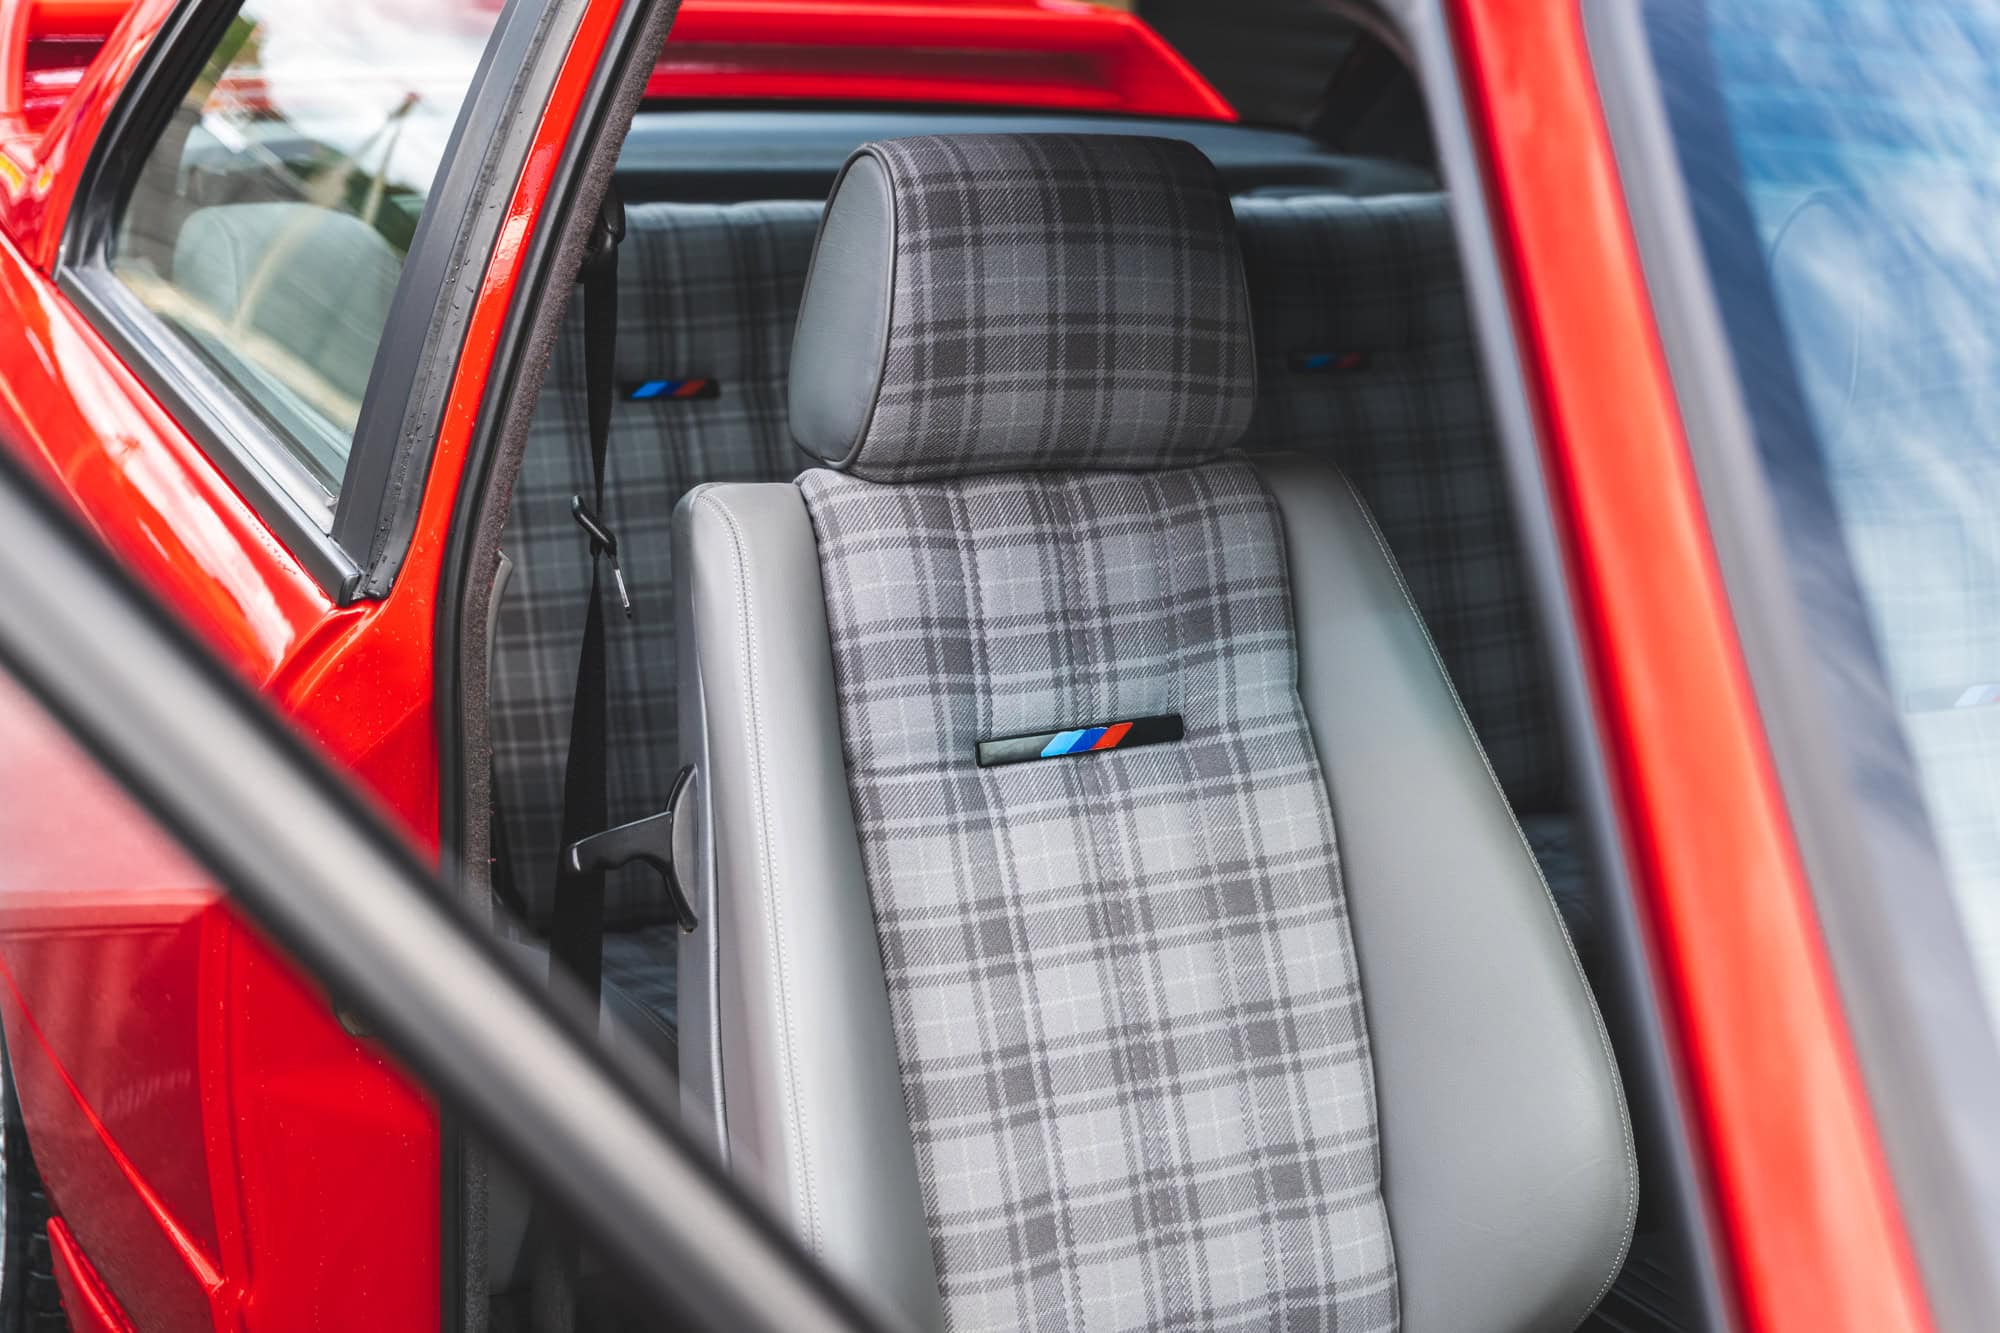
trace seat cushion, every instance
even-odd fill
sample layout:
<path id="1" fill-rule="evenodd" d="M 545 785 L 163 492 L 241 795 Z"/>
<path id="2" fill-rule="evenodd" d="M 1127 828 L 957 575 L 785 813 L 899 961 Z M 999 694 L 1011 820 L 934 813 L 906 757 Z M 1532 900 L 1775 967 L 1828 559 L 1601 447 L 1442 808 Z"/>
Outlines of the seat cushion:
<path id="1" fill-rule="evenodd" d="M 1229 462 L 1150 474 L 1038 474 L 884 486 L 822 470 L 800 478 L 819 548 L 846 765 L 940 1289 L 953 1328 L 1305 1327 L 1382 1330 L 1396 1325 L 1396 1279 L 1383 1203 L 1370 1058 L 1327 795 L 1299 699 L 1283 543 L 1275 505 L 1247 464 Z M 981 768 L 978 741 L 1167 714 L 1185 719 L 1181 741 Z"/>

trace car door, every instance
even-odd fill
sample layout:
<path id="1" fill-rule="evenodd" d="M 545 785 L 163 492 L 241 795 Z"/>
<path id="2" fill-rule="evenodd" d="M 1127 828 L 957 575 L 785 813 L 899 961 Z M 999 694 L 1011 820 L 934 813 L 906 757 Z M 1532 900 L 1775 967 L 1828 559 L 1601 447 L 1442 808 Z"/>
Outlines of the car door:
<path id="1" fill-rule="evenodd" d="M 451 0 L 438 4 L 138 0 L 45 130 L 6 138 L 9 189 L 0 224 L 0 435 L 157 599 L 356 778 L 419 846 L 434 851 L 439 830 L 432 649 L 440 555 L 472 423 L 519 291 L 531 286 L 573 136 L 593 123 L 611 53 L 650 7 L 607 0 Z M 105 836 L 11 858 L 0 876 L 0 1006 L 26 1121 L 46 1149 L 51 1188 L 76 1200 L 71 1231 L 146 1327 L 427 1327 L 440 1318 L 441 1133 L 434 1106 L 381 1052 L 344 1029 L 325 998 L 173 861 Z M 5 754 L 6 832 L 23 837 L 71 802 L 41 750 L 20 742 Z"/>
<path id="2" fill-rule="evenodd" d="M 671 1086 L 600 1045 L 579 1015 L 557 1009 L 527 970 L 508 963 L 479 924 L 454 905 L 406 842 L 111 565 L 88 537 L 33 489 L 16 463 L 0 462 L 0 578 L 33 576 L 34 590 L 0 607 L 0 753 L 33 758 L 42 785 L 30 801 L 39 819 L 10 826 L 7 848 L 90 891 L 76 913 L 87 929 L 174 916 L 189 897 L 255 930 L 318 995 L 332 996 L 379 1040 L 378 1057 L 476 1127 L 534 1188 L 537 1213 L 564 1236 L 615 1318 L 576 1325 L 587 1328 L 865 1329 L 875 1325 L 777 1226 L 761 1215 L 670 1122 Z M 117 1182 L 75 1171 L 49 1181 L 55 1212 L 46 1229 L 63 1306 L 75 1328 L 175 1328 L 189 1316 L 134 1268 L 103 1266 L 77 1211 Z M 423 1324 L 380 1309 L 353 1323 L 322 1308 L 294 1327 L 415 1327 Z M 120 1002 L 124 977 L 99 979 L 99 1001 Z M 341 1266 L 337 1237 L 325 1238 L 320 1261 Z M 30 1030 L 10 1021 L 9 1040 L 33 1039 Z M 132 1000 L 143 1008 L 157 999 L 140 988 Z"/>

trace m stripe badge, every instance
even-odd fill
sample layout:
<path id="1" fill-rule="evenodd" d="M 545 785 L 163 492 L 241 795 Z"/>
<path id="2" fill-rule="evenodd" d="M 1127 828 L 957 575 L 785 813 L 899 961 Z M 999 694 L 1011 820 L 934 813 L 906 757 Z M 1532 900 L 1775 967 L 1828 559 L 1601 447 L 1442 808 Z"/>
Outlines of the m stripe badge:
<path id="1" fill-rule="evenodd" d="M 978 767 L 988 767 L 1178 741 L 1184 734 L 1183 718 L 1177 714 L 1153 716 L 1072 729 L 1044 732 L 978 742 L 976 753 Z"/>
<path id="2" fill-rule="evenodd" d="M 1342 352 L 1306 351 L 1293 353 L 1288 359 L 1289 368 L 1296 372 L 1343 372 L 1367 369 L 1371 360 L 1366 352 Z"/>
<path id="3" fill-rule="evenodd" d="M 629 401 L 705 399 L 719 397 L 719 382 L 711 378 L 697 377 L 681 379 L 662 379 L 628 382 L 622 386 L 624 395 Z"/>

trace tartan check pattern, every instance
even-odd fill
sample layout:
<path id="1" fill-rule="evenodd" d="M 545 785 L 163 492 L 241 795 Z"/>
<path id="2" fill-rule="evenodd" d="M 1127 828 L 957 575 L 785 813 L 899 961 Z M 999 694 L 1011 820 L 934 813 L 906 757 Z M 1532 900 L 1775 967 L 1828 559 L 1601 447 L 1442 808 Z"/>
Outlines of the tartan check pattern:
<path id="1" fill-rule="evenodd" d="M 1255 314 L 1260 395 L 1244 449 L 1295 451 L 1332 460 L 1353 480 L 1381 526 L 1510 801 L 1518 811 L 1560 811 L 1570 804 L 1566 763 L 1494 422 L 1487 402 L 1446 200 L 1440 195 L 1365 197 L 1238 198 L 1234 207 Z M 1356 369 L 1300 372 L 1291 358 L 1313 353 L 1361 354 Z"/>
<path id="2" fill-rule="evenodd" d="M 883 141 L 862 148 L 884 166 L 894 200 L 894 265 L 887 348 L 873 412 L 843 468 L 874 480 L 902 480 L 1008 470 L 1150 468 L 1209 459 L 1236 441 L 1250 415 L 1255 383 L 1247 295 L 1226 192 L 1208 160 L 1184 141 L 1107 135 L 951 135 Z"/>
<path id="3" fill-rule="evenodd" d="M 978 477 L 888 487 L 821 469 L 799 478 L 819 542 L 850 790 L 878 932 L 924 1199 L 949 1325 L 956 1329 L 1395 1328 L 1398 1296 L 1381 1180 L 1372 1069 L 1327 794 L 1299 697 L 1289 589 L 1277 507 L 1244 462 L 1165 471 Z M 1170 712 L 1185 718 L 1183 741 L 1044 763 L 976 767 L 980 738 Z"/>
<path id="4" fill-rule="evenodd" d="M 650 204 L 631 207 L 619 264 L 618 380 L 707 376 L 720 382 L 719 396 L 703 399 L 615 401 L 607 465 L 605 517 L 616 533 L 636 616 L 607 615 L 609 810 L 613 824 L 661 810 L 678 764 L 671 517 L 680 495 L 699 482 L 787 480 L 803 461 L 786 428 L 786 390 L 792 330 L 821 208 L 810 202 L 725 205 Z M 548 918 L 559 850 L 564 765 L 591 569 L 587 544 L 569 512 L 570 496 L 589 491 L 590 475 L 581 300 L 574 300 L 539 398 L 502 543 L 516 565 L 497 617 L 492 713 L 496 776 L 515 882 L 537 923 Z M 609 876 L 606 919 L 627 922 L 656 918 L 664 912 L 664 897 L 651 871 L 631 866 Z"/>

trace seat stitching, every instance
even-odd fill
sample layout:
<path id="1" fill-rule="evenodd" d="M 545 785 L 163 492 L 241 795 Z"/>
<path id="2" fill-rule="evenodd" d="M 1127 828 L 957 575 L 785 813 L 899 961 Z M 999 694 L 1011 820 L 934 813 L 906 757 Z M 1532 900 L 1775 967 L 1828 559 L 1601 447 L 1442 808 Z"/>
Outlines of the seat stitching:
<path id="1" fill-rule="evenodd" d="M 697 494 L 695 503 L 709 508 L 722 522 L 732 542 L 733 570 L 738 593 L 740 638 L 746 687 L 742 712 L 751 741 L 752 783 L 756 795 L 759 823 L 757 842 L 761 893 L 767 910 L 767 939 L 778 962 L 781 1071 L 788 1114 L 787 1127 L 799 1168 L 794 1186 L 805 1222 L 804 1240 L 811 1253 L 822 1253 L 822 1241 L 810 1161 L 799 1105 L 792 1024 L 793 1003 L 787 938 L 782 926 L 781 898 L 775 891 L 770 855 L 772 826 L 767 779 L 766 744 L 762 712 L 757 706 L 757 657 L 753 635 L 754 605 L 748 574 L 747 547 L 734 513 L 705 488 Z"/>

